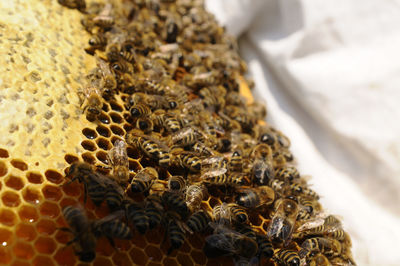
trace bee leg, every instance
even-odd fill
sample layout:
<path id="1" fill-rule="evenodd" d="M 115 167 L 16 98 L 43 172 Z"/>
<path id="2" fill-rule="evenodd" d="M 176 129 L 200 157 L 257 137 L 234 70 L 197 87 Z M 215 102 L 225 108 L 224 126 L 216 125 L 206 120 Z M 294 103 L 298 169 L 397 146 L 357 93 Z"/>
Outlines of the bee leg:
<path id="1" fill-rule="evenodd" d="M 66 247 L 70 246 L 72 244 L 78 240 L 79 236 L 76 237 L 66 243 Z"/>
<path id="2" fill-rule="evenodd" d="M 168 255 L 169 255 L 176 249 L 172 246 L 168 249 L 167 254 Z"/>
<path id="3" fill-rule="evenodd" d="M 85 105 L 83 109 L 82 110 L 82 114 L 85 113 L 86 110 L 88 109 L 89 105 Z M 81 106 L 82 106 L 82 105 L 81 104 Z"/>
<path id="4" fill-rule="evenodd" d="M 87 200 L 87 196 L 88 192 L 87 185 L 88 184 L 84 183 L 84 205 L 86 205 Z"/>
<path id="5" fill-rule="evenodd" d="M 68 185 L 74 182 L 76 178 L 74 178 L 69 181 L 61 185 L 61 187 L 67 186 Z"/>
<path id="6" fill-rule="evenodd" d="M 111 169 L 113 168 L 109 166 L 106 166 L 96 165 L 96 168 L 104 169 L 108 169 L 106 170 Z"/>
<path id="7" fill-rule="evenodd" d="M 113 239 L 114 238 L 112 238 L 108 236 L 107 237 L 107 238 L 111 246 L 116 250 L 117 250 L 116 245 L 115 247 L 115 243 Z"/>
<path id="8" fill-rule="evenodd" d="M 55 229 L 62 231 L 72 233 L 71 229 L 66 227 L 58 227 Z"/>

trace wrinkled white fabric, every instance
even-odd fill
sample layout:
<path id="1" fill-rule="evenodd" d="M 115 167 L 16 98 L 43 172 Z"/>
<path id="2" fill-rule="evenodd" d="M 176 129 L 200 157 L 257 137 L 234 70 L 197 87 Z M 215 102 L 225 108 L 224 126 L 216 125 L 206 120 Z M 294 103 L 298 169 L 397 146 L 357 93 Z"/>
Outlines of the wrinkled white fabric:
<path id="1" fill-rule="evenodd" d="M 313 188 L 322 196 L 322 205 L 332 213 L 343 217 L 345 228 L 352 236 L 355 260 L 360 265 L 400 265 L 400 131 L 400 0 L 337 0 L 333 1 L 319 0 L 208 0 L 205 5 L 232 34 L 239 36 L 242 54 L 249 64 L 249 70 L 256 83 L 255 96 L 266 102 L 268 109 L 268 121 L 285 133 L 292 141 L 292 151 L 297 159 L 301 173 L 312 175 Z"/>

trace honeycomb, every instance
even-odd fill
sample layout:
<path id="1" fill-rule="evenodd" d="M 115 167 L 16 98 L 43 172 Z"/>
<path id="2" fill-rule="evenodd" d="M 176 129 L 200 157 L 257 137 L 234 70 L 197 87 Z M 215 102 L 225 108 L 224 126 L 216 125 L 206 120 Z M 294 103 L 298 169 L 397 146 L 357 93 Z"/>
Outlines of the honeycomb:
<path id="1" fill-rule="evenodd" d="M 68 9 L 51 0 L 31 1 L 7 0 L 0 2 L 0 32 L 1 36 L 0 79 L 0 118 L 4 135 L 0 135 L 0 195 L 2 204 L 0 210 L 0 264 L 15 265 L 75 265 L 80 264 L 71 246 L 65 247 L 71 235 L 57 229 L 66 226 L 61 210 L 66 206 L 83 203 L 83 187 L 76 182 L 63 186 L 67 167 L 78 160 L 102 167 L 98 169 L 109 174 L 107 153 L 118 139 L 123 139 L 133 127 L 129 120 L 129 111 L 124 104 L 128 95 L 122 93 L 103 105 L 98 121 L 91 122 L 83 115 L 80 100 L 77 94 L 86 74 L 96 66 L 95 58 L 82 50 L 90 36 L 80 25 L 81 14 L 75 10 Z M 131 240 L 116 240 L 116 249 L 103 237 L 98 240 L 94 265 L 234 265 L 230 257 L 208 258 L 203 254 L 204 237 L 198 234 L 188 235 L 182 247 L 167 256 L 168 245 L 163 242 L 164 229 L 160 228 L 141 235 L 136 232 Z M 143 168 L 154 164 L 133 147 L 128 147 L 130 177 Z M 90 219 L 105 217 L 109 211 L 104 204 L 98 208 L 89 200 L 84 206 Z M 254 228 L 260 232 L 266 232 L 270 220 L 259 215 L 253 215 L 249 217 Z M 201 204 L 209 209 L 222 202 L 219 198 L 210 197 Z M 250 92 L 243 79 L 240 89 L 251 103 Z M 164 180 L 171 175 L 167 171 L 159 173 Z M 264 262 L 273 264 L 272 260 Z"/>

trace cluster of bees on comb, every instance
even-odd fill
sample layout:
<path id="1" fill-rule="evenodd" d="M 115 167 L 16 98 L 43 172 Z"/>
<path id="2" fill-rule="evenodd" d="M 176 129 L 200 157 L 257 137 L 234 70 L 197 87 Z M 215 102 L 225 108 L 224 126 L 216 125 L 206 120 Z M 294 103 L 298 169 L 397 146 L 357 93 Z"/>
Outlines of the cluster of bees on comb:
<path id="1" fill-rule="evenodd" d="M 104 102 L 112 102 L 117 98 L 124 103 L 123 119 L 129 124 L 125 136 L 115 140 L 104 162 L 97 165 L 76 161 L 66 170 L 68 180 L 62 186 L 78 181 L 84 185 L 84 206 L 67 206 L 62 211 L 68 226 L 61 229 L 73 235 L 68 244 L 73 246 L 76 255 L 82 262 L 92 262 L 96 256 L 97 239 L 105 236 L 114 247 L 114 239 L 132 239 L 135 233 L 144 234 L 150 230 L 165 229 L 164 242 L 168 246 L 167 255 L 171 255 L 182 246 L 188 234 L 198 234 L 204 237 L 203 253 L 209 258 L 230 257 L 235 265 L 355 265 L 351 253 L 351 240 L 337 217 L 325 213 L 318 201 L 319 195 L 307 186 L 307 179 L 298 172 L 290 147 L 290 139 L 263 121 L 267 112 L 265 106 L 257 102 L 249 102 L 240 94 L 240 85 L 246 72 L 246 65 L 240 57 L 235 39 L 227 34 L 216 22 L 213 16 L 205 11 L 203 0 L 140 0 L 122 1 L 120 9 L 111 3 L 87 5 L 83 0 L 57 0 L 62 5 L 83 12 L 82 25 L 91 35 L 85 51 L 96 58 L 97 67 L 85 76 L 85 83 L 79 94 L 82 100 L 82 110 L 90 122 L 97 123 L 102 120 L 102 107 Z M 107 204 L 110 214 L 100 219 L 88 219 L 84 207 L 88 198 L 97 206 Z M 135 171 L 129 169 L 128 148 L 137 150 L 140 155 L 141 168 Z"/>

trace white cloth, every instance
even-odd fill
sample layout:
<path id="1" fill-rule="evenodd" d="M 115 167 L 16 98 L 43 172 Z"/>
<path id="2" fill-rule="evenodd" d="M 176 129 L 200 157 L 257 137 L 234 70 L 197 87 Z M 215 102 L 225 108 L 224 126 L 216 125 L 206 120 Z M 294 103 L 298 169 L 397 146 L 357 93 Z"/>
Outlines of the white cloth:
<path id="1" fill-rule="evenodd" d="M 400 0 L 394 0 L 327 0 L 208 0 L 205 5 L 232 34 L 239 36 L 242 54 L 249 64 L 249 70 L 256 83 L 255 95 L 266 102 L 268 109 L 268 120 L 291 139 L 292 151 L 297 159 L 301 174 L 312 174 L 313 189 L 323 196 L 321 202 L 326 209 L 343 217 L 345 228 L 352 236 L 354 257 L 358 265 L 400 265 L 400 48 Z"/>

